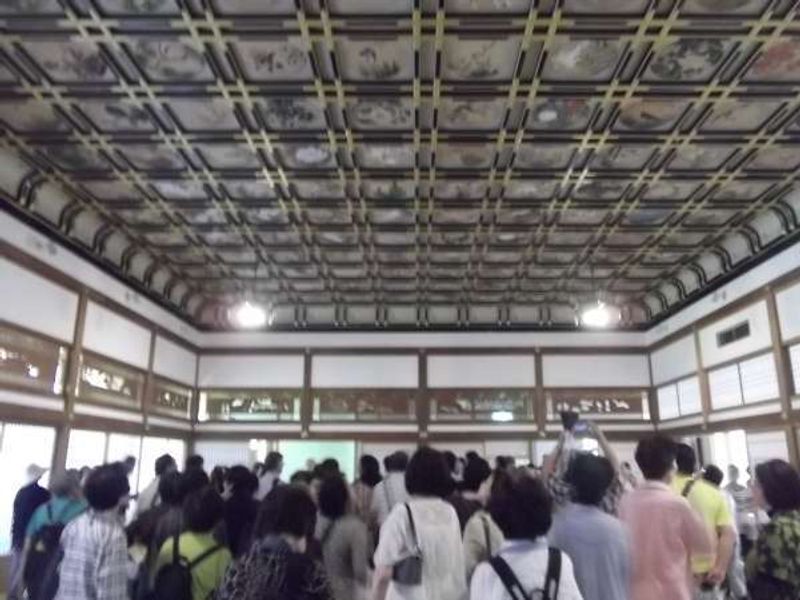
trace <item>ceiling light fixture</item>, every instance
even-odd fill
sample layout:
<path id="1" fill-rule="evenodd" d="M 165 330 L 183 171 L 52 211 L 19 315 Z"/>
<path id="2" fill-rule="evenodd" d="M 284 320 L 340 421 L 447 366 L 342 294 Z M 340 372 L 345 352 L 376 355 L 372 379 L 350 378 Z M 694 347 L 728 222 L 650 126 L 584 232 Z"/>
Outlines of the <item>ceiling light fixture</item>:
<path id="1" fill-rule="evenodd" d="M 581 315 L 581 322 L 584 326 L 592 328 L 604 328 L 616 325 L 620 321 L 621 317 L 620 310 L 616 307 L 608 305 L 599 300 L 594 304 L 588 306 Z"/>
<path id="2" fill-rule="evenodd" d="M 254 304 L 249 301 L 244 301 L 233 308 L 232 313 L 232 319 L 235 324 L 240 327 L 249 329 L 260 328 L 266 325 L 271 325 L 273 319 L 272 312 L 259 305 Z"/>

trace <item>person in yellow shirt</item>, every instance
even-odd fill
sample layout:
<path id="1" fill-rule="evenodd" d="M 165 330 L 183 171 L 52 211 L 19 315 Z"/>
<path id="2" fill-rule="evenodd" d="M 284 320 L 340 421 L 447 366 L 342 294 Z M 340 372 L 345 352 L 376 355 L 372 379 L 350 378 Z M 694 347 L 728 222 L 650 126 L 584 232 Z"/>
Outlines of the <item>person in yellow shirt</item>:
<path id="1" fill-rule="evenodd" d="M 207 600 L 220 585 L 227 569 L 232 561 L 232 556 L 229 550 L 214 539 L 213 532 L 216 525 L 222 520 L 224 512 L 224 503 L 219 494 L 211 486 L 189 495 L 185 500 L 183 507 L 184 532 L 178 538 L 178 553 L 191 565 L 192 595 L 193 600 Z M 158 558 L 156 572 L 173 561 L 173 551 L 175 538 L 170 538 L 161 547 Z"/>
<path id="2" fill-rule="evenodd" d="M 703 590 L 707 592 L 721 584 L 725 579 L 735 546 L 735 531 L 732 514 L 723 495 L 719 490 L 703 479 L 695 476 L 696 464 L 695 450 L 687 444 L 677 444 L 676 459 L 677 472 L 672 481 L 672 488 L 676 493 L 685 497 L 693 508 L 700 516 L 711 534 L 714 550 L 713 556 L 693 556 L 690 564 L 695 578 L 697 591 Z"/>

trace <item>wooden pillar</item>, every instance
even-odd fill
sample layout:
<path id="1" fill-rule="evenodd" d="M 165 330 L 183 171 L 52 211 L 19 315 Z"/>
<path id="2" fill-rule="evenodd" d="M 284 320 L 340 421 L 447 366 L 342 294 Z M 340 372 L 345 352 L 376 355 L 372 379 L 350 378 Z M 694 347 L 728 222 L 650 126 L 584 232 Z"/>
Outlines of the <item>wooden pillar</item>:
<path id="1" fill-rule="evenodd" d="M 540 347 L 536 348 L 534 358 L 535 378 L 534 403 L 534 418 L 540 437 L 544 437 L 546 433 L 547 416 L 546 397 L 544 388 L 543 359 Z"/>
<path id="2" fill-rule="evenodd" d="M 313 417 L 313 404 L 312 381 L 312 356 L 311 349 L 306 349 L 304 355 L 303 388 L 301 396 L 301 408 L 300 412 L 301 424 L 301 437 L 306 438 L 309 434 L 309 430 Z"/>
<path id="3" fill-rule="evenodd" d="M 156 334 L 154 330 L 151 330 L 151 336 L 149 354 L 148 366 L 145 378 L 141 400 L 141 408 L 143 416 L 143 421 L 144 431 L 147 432 L 149 428 L 149 417 L 151 405 L 153 403 L 155 394 L 154 367 L 154 362 L 156 342 Z"/>
<path id="4" fill-rule="evenodd" d="M 61 425 L 57 428 L 55 445 L 53 455 L 52 472 L 57 475 L 65 470 L 71 429 L 71 424 L 74 419 L 74 412 L 79 382 L 85 324 L 88 301 L 88 292 L 84 287 L 80 292 L 72 346 L 68 360 L 68 365 L 64 388 L 64 411 Z"/>
<path id="5" fill-rule="evenodd" d="M 697 369 L 697 373 L 701 399 L 702 416 L 703 422 L 702 429 L 706 430 L 708 426 L 708 421 L 709 415 L 712 410 L 710 388 L 708 374 L 707 370 L 703 367 L 702 352 L 698 329 L 697 325 L 692 325 L 692 332 L 696 353 Z"/>
<path id="6" fill-rule="evenodd" d="M 772 345 L 772 351 L 775 362 L 781 408 L 781 417 L 787 424 L 784 429 L 790 460 L 796 467 L 800 465 L 800 450 L 791 419 L 792 409 L 791 403 L 792 389 L 791 383 L 792 379 L 791 366 L 786 350 L 783 345 L 779 316 L 774 291 L 769 285 L 766 289 L 766 299 Z"/>
<path id="7" fill-rule="evenodd" d="M 424 443 L 428 437 L 428 427 L 430 420 L 430 400 L 428 392 L 428 375 L 427 368 L 428 364 L 426 351 L 423 349 L 418 352 L 418 388 L 416 399 L 416 412 L 418 428 L 418 439 L 419 443 Z"/>

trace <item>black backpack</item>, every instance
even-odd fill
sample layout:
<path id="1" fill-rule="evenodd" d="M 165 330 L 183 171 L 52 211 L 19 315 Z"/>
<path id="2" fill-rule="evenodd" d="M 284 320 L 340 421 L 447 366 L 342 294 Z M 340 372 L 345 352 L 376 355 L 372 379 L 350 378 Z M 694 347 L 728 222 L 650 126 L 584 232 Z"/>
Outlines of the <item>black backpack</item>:
<path id="1" fill-rule="evenodd" d="M 69 506 L 67 505 L 58 518 L 54 519 L 52 511 L 52 504 L 48 502 L 46 506 L 48 523 L 41 527 L 32 538 L 29 551 L 26 560 L 23 576 L 30 600 L 52 600 L 55 596 L 59 585 L 58 570 L 63 554 L 60 543 L 61 536 L 66 525 L 61 520 Z"/>
<path id="2" fill-rule="evenodd" d="M 203 561 L 222 549 L 222 545 L 214 546 L 190 562 L 179 554 L 179 535 L 175 535 L 173 539 L 173 558 L 172 562 L 160 568 L 156 575 L 153 591 L 153 600 L 192 600 L 192 570 Z"/>

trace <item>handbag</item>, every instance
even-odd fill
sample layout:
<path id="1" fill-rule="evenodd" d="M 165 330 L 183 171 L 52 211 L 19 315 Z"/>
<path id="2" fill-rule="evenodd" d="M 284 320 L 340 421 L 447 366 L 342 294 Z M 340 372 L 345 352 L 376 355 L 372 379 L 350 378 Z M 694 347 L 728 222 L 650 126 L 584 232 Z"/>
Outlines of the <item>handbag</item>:
<path id="1" fill-rule="evenodd" d="M 399 584 L 409 586 L 414 586 L 421 585 L 422 581 L 422 555 L 416 530 L 412 512 L 408 503 L 404 503 L 408 515 L 411 533 L 414 545 L 411 556 L 405 558 L 394 564 L 392 576 L 393 581 Z"/>
<path id="2" fill-rule="evenodd" d="M 513 600 L 533 600 L 534 596 L 528 594 L 508 564 L 501 556 L 497 555 L 490 560 L 490 564 L 500 579 Z M 561 552 L 555 548 L 548 548 L 548 564 L 543 588 L 537 598 L 544 600 L 557 600 L 560 586 L 561 564 Z"/>

